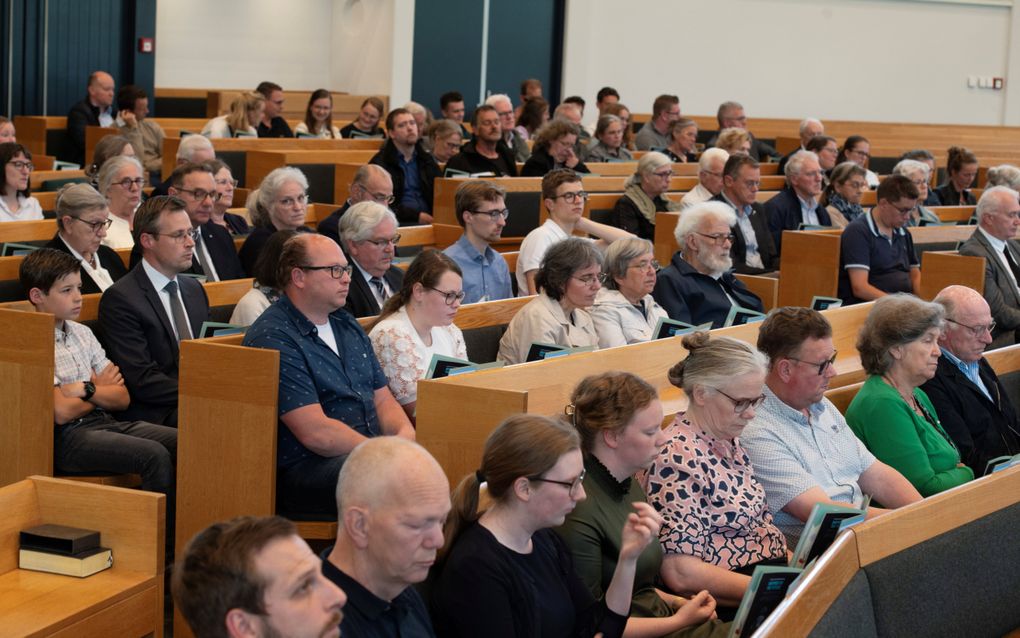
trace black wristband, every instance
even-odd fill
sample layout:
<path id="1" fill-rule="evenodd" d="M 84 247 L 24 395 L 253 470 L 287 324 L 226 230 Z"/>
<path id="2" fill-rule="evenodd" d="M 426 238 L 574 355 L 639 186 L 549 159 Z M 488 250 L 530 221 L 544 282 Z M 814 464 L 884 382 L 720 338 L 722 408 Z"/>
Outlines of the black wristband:
<path id="1" fill-rule="evenodd" d="M 85 401 L 89 401 L 94 395 L 96 391 L 96 385 L 91 381 L 85 381 L 83 384 L 85 393 L 81 400 Z"/>

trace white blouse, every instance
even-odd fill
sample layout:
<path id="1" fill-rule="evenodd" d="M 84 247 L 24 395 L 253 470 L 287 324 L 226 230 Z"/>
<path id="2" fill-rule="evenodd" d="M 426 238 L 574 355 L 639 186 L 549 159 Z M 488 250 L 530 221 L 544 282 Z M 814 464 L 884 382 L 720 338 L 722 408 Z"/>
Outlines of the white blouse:
<path id="1" fill-rule="evenodd" d="M 107 231 L 106 236 L 102 239 L 102 244 L 114 249 L 131 248 L 135 245 L 130 225 L 128 221 L 116 215 L 111 214 L 109 218 L 113 221 Z"/>
<path id="2" fill-rule="evenodd" d="M 18 198 L 19 207 L 17 211 L 11 211 L 4 200 L 0 197 L 0 222 L 21 221 L 40 220 L 44 218 L 41 206 L 37 199 L 33 197 L 25 197 L 18 194 Z"/>

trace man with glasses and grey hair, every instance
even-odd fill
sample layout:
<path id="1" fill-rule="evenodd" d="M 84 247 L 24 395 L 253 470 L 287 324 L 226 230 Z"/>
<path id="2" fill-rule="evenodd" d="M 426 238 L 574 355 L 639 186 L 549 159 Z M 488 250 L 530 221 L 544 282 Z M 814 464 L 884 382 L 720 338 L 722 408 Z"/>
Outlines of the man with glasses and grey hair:
<path id="1" fill-rule="evenodd" d="M 525 162 L 530 158 L 531 152 L 526 141 L 520 133 L 515 130 L 516 122 L 513 103 L 507 94 L 493 94 L 486 99 L 485 104 L 495 108 L 499 119 L 502 137 L 505 144 L 513 151 L 516 162 Z"/>
<path id="2" fill-rule="evenodd" d="M 865 495 L 870 495 L 885 508 L 896 508 L 921 500 L 921 495 L 899 472 L 874 457 L 854 434 L 835 405 L 824 396 L 830 381 L 837 374 L 834 365 L 836 358 L 831 325 L 821 313 L 808 308 L 785 307 L 772 310 L 760 326 L 757 346 L 769 359 L 764 401 L 740 437 L 740 442 L 750 457 L 756 477 L 763 487 L 776 525 L 783 531 L 791 545 L 795 545 L 814 505 L 824 503 L 860 506 Z M 868 507 L 868 517 L 886 513 L 886 509 Z"/>
<path id="3" fill-rule="evenodd" d="M 316 227 L 318 232 L 340 243 L 339 228 L 339 221 L 349 208 L 355 204 L 366 201 L 375 202 L 384 206 L 389 206 L 394 202 L 392 178 L 386 170 L 376 164 L 365 164 L 358 168 L 349 189 L 349 196 L 342 207 L 321 221 Z"/>
<path id="4" fill-rule="evenodd" d="M 399 241 L 398 226 L 396 215 L 384 205 L 373 201 L 364 201 L 352 206 L 340 220 L 339 229 L 341 244 L 353 267 L 349 291 L 344 308 L 356 318 L 379 315 L 384 302 L 401 288 L 404 271 L 393 265 L 396 246 Z"/>
<path id="5" fill-rule="evenodd" d="M 681 213 L 674 235 L 679 249 L 673 256 L 669 265 L 660 271 L 652 296 L 666 311 L 671 319 L 695 325 L 711 322 L 713 329 L 723 327 L 732 308 L 739 307 L 758 312 L 764 312 L 763 302 L 733 275 L 730 252 L 734 237 L 732 228 L 737 222 L 736 214 L 728 204 L 721 202 L 703 202 Z"/>
<path id="6" fill-rule="evenodd" d="M 354 277 L 362 276 L 349 264 L 338 244 L 323 236 L 306 232 L 287 240 L 280 255 L 277 280 L 285 293 L 253 323 L 244 336 L 243 345 L 280 351 L 279 420 L 277 459 L 278 509 L 292 513 L 336 513 L 335 500 L 331 497 L 345 459 L 360 442 L 380 435 L 396 435 L 413 440 L 415 432 L 403 410 L 393 396 L 366 334 L 351 315 L 342 311 Z M 353 206 L 350 213 L 359 214 L 358 207 L 386 208 L 372 202 Z"/>
<path id="7" fill-rule="evenodd" d="M 245 274 L 232 237 L 226 229 L 212 221 L 212 214 L 221 195 L 217 188 L 213 174 L 207 167 L 201 164 L 187 163 L 177 167 L 171 176 L 170 195 L 185 201 L 186 210 L 194 228 L 198 232 L 191 268 L 185 272 L 204 277 L 208 281 L 219 281 L 244 278 Z"/>
<path id="8" fill-rule="evenodd" d="M 960 246 L 960 254 L 985 258 L 985 279 L 983 295 L 989 306 L 996 326 L 991 347 L 996 348 L 1011 345 L 1015 342 L 1016 332 L 1020 327 L 1020 256 L 1020 245 L 1014 237 L 1020 228 L 1020 205 L 1017 192 L 1005 186 L 995 186 L 984 191 L 977 205 L 976 212 L 979 224 L 971 237 Z"/>
<path id="9" fill-rule="evenodd" d="M 505 204 L 505 190 L 489 181 L 466 181 L 458 187 L 455 196 L 455 208 L 458 221 L 465 230 L 457 242 L 445 249 L 444 253 L 456 262 L 462 271 L 464 297 L 463 304 L 509 298 L 513 296 L 511 279 L 507 263 L 502 255 L 491 247 L 492 243 L 499 240 L 510 213 Z"/>
<path id="10" fill-rule="evenodd" d="M 211 141 L 203 135 L 194 134 L 185 136 L 181 139 L 177 150 L 175 167 L 190 163 L 201 163 L 215 159 L 215 151 Z M 172 176 L 167 176 L 164 181 L 155 187 L 151 196 L 165 196 L 169 194 L 169 189 L 172 184 Z"/>

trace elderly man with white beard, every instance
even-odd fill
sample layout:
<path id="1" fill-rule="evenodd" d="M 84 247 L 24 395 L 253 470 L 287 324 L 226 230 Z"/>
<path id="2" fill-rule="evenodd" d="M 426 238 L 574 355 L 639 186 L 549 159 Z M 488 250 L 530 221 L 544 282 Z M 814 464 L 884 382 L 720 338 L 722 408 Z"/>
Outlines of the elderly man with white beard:
<path id="1" fill-rule="evenodd" d="M 737 222 L 733 209 L 723 202 L 705 202 L 690 208 L 681 215 L 674 234 L 680 249 L 673 256 L 669 266 L 660 271 L 652 296 L 666 311 L 671 319 L 695 325 L 711 322 L 713 329 L 722 327 L 732 307 L 736 306 L 760 312 L 764 311 L 762 301 L 733 275 L 730 251 L 733 240 L 732 228 Z"/>

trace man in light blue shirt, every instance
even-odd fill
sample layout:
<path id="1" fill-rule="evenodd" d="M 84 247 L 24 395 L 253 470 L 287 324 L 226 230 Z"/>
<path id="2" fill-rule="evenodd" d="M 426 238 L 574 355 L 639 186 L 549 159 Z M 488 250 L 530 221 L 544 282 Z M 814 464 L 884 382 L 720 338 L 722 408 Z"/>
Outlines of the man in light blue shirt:
<path id="1" fill-rule="evenodd" d="M 776 524 L 786 535 L 791 544 L 795 544 L 815 503 L 830 503 L 859 506 L 865 494 L 871 495 L 882 507 L 868 507 L 868 518 L 922 499 L 921 495 L 900 473 L 875 458 L 855 436 L 838 410 L 824 395 L 830 379 L 836 375 L 831 325 L 818 311 L 800 307 L 786 307 L 771 311 L 759 330 L 758 348 L 770 358 L 770 368 L 766 379 L 765 400 L 739 439 L 755 467 L 755 475 L 765 489 L 768 503 Z"/>
<path id="2" fill-rule="evenodd" d="M 464 304 L 510 298 L 513 294 L 509 269 L 504 257 L 489 245 L 498 240 L 510 214 L 505 205 L 505 189 L 486 181 L 468 181 L 459 186 L 455 195 L 455 207 L 457 218 L 466 231 L 457 242 L 445 249 L 444 253 L 458 263 L 463 273 Z"/>

